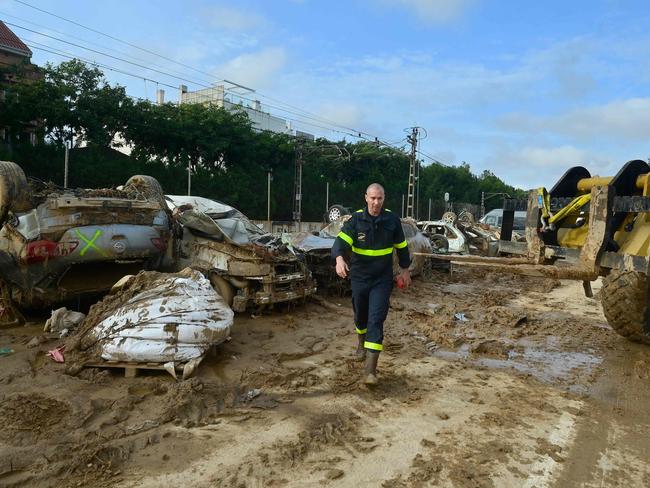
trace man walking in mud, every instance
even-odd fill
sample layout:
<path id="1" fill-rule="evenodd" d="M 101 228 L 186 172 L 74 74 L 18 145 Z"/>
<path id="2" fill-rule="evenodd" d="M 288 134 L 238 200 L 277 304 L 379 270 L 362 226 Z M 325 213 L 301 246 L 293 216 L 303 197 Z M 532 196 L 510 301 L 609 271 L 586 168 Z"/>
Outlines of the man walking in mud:
<path id="1" fill-rule="evenodd" d="M 390 295 L 393 287 L 393 250 L 396 249 L 401 270 L 398 280 L 406 287 L 410 286 L 411 280 L 409 271 L 410 259 L 407 244 L 399 218 L 389 210 L 383 209 L 385 194 L 384 189 L 379 183 L 373 183 L 367 187 L 365 195 L 366 207 L 354 213 L 344 225 L 337 237 L 332 249 L 332 255 L 336 262 L 336 273 L 343 278 L 350 277 L 352 288 L 352 298 L 356 333 L 358 338 L 357 358 L 361 361 L 365 359 L 365 369 L 364 384 L 375 386 L 378 382 L 376 371 L 379 354 L 383 348 L 383 325 L 388 312 Z"/>

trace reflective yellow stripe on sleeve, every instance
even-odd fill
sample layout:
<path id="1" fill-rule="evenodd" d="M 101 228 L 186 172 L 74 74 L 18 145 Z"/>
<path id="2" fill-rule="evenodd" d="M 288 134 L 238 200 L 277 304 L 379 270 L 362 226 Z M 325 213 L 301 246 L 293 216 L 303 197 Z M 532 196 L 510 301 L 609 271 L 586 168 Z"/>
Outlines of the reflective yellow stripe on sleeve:
<path id="1" fill-rule="evenodd" d="M 357 334 L 362 335 L 362 334 L 366 334 L 368 328 L 360 329 L 356 326 L 355 325 L 355 329 L 357 333 Z"/>
<path id="2" fill-rule="evenodd" d="M 387 255 L 393 253 L 393 248 L 375 249 L 363 249 L 352 246 L 352 251 L 357 254 L 374 257 Z"/>
<path id="3" fill-rule="evenodd" d="M 341 238 L 344 241 L 350 245 L 352 245 L 353 241 L 353 240 L 350 236 L 345 233 L 341 231 L 338 235 L 337 237 Z"/>
<path id="4" fill-rule="evenodd" d="M 382 351 L 383 349 L 383 345 L 381 344 L 365 341 L 364 344 L 364 348 L 378 351 Z"/>
<path id="5" fill-rule="evenodd" d="M 407 241 L 405 240 L 399 243 L 394 244 L 394 247 L 398 249 L 404 248 L 407 247 Z"/>

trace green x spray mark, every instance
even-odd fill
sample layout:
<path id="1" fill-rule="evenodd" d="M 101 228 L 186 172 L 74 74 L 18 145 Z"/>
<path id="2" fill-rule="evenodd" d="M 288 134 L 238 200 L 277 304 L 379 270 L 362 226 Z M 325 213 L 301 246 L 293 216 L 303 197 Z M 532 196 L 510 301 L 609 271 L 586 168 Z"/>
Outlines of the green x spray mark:
<path id="1" fill-rule="evenodd" d="M 89 249 L 93 249 L 98 252 L 101 256 L 106 257 L 107 255 L 102 249 L 98 248 L 95 243 L 102 233 L 100 229 L 96 230 L 92 238 L 90 240 L 78 230 L 76 228 L 75 230 L 76 235 L 87 245 L 80 251 L 80 256 L 83 257 Z"/>

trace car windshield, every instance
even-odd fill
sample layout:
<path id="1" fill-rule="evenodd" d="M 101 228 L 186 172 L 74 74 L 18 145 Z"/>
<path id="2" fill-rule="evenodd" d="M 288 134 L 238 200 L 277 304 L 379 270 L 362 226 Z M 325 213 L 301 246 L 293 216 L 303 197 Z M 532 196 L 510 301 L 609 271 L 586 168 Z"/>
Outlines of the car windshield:
<path id="1" fill-rule="evenodd" d="M 255 238 L 266 234 L 263 230 L 251 222 L 245 215 L 235 208 L 221 202 L 201 197 L 176 196 L 168 195 L 166 199 L 171 210 L 175 211 L 178 209 L 182 210 L 186 207 L 200 213 L 204 214 L 215 222 L 221 232 L 228 238 L 238 244 L 246 244 L 256 239 Z M 203 232 L 205 227 L 191 227 Z"/>

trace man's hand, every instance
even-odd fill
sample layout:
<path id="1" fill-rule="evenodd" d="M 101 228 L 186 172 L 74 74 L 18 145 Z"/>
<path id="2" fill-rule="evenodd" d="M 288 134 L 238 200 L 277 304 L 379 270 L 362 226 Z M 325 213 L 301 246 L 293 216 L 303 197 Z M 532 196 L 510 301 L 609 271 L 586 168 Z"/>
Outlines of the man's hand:
<path id="1" fill-rule="evenodd" d="M 347 278 L 348 276 L 349 271 L 349 267 L 342 256 L 337 256 L 336 261 L 336 272 L 339 277 L 343 278 Z M 409 281 L 410 283 L 410 279 L 409 277 Z"/>
<path id="2" fill-rule="evenodd" d="M 402 269 L 401 273 L 400 274 L 403 284 L 404 288 L 408 288 L 411 286 L 412 282 L 410 275 L 409 269 Z"/>

